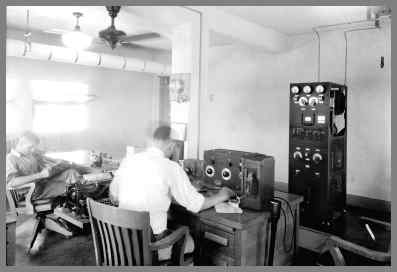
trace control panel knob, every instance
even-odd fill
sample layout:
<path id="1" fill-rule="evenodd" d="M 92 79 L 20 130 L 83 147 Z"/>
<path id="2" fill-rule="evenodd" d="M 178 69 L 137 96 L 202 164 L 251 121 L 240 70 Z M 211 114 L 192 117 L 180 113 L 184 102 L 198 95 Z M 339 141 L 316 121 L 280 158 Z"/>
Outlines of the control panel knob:
<path id="1" fill-rule="evenodd" d="M 207 165 L 209 166 L 206 166 L 205 170 L 205 174 L 209 177 L 213 177 L 215 174 L 215 170 L 213 166 L 211 165 Z"/>
<path id="2" fill-rule="evenodd" d="M 302 106 L 306 106 L 308 103 L 308 101 L 306 97 L 300 97 L 299 101 L 299 105 Z"/>
<path id="3" fill-rule="evenodd" d="M 294 94 L 298 94 L 299 92 L 299 87 L 297 86 L 292 86 L 291 89 L 291 93 Z"/>
<path id="4" fill-rule="evenodd" d="M 313 162 L 317 163 L 315 164 L 321 163 L 319 162 L 323 160 L 321 159 L 323 159 L 321 154 L 317 153 L 314 153 L 312 157 Z"/>
<path id="5" fill-rule="evenodd" d="M 230 180 L 231 178 L 231 173 L 230 169 L 226 168 L 224 168 L 221 173 L 223 179 L 226 180 Z"/>
<path id="6" fill-rule="evenodd" d="M 309 105 L 313 107 L 317 105 L 318 103 L 318 98 L 316 97 L 310 97 L 309 100 Z"/>
<path id="7" fill-rule="evenodd" d="M 306 94 L 312 93 L 310 92 L 312 91 L 310 86 L 308 85 L 307 85 L 303 87 L 303 92 Z"/>
<path id="8" fill-rule="evenodd" d="M 317 85 L 315 89 L 316 93 L 320 94 L 323 93 L 324 93 L 325 89 L 324 90 L 324 86 L 320 85 Z"/>
<path id="9" fill-rule="evenodd" d="M 293 158 L 296 159 L 302 159 L 303 157 L 302 153 L 299 151 L 295 151 L 293 154 Z"/>

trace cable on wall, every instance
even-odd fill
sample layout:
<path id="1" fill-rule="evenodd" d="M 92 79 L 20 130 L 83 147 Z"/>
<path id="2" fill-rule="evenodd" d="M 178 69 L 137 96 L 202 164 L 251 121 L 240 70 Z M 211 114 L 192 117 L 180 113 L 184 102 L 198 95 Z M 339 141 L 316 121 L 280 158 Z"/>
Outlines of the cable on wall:
<path id="1" fill-rule="evenodd" d="M 315 28 L 313 28 L 313 30 L 315 33 L 317 37 L 318 41 L 318 54 L 317 63 L 318 61 L 317 66 L 317 81 L 320 82 L 320 73 L 321 61 L 320 63 L 321 57 L 321 42 L 320 35 L 317 29 Z"/>
<path id="2" fill-rule="evenodd" d="M 374 29 L 378 29 L 380 28 L 378 24 L 377 26 L 376 21 L 375 24 L 373 27 L 371 27 L 361 28 L 344 31 L 345 45 L 345 64 L 344 71 L 345 69 L 344 80 L 344 85 L 348 84 L 347 83 L 347 76 L 348 60 L 347 62 L 348 56 L 348 44 L 347 33 L 349 33 L 359 31 L 369 30 Z"/>

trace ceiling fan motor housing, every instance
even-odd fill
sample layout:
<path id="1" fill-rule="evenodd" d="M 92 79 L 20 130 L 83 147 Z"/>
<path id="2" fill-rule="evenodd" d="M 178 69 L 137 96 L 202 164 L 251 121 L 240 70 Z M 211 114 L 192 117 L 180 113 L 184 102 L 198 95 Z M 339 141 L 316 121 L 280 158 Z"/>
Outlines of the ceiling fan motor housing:
<path id="1" fill-rule="evenodd" d="M 106 41 L 110 46 L 113 50 L 115 48 L 117 44 L 120 40 L 120 38 L 126 35 L 126 33 L 122 31 L 118 30 L 116 30 L 114 26 L 110 26 L 110 27 L 106 29 L 99 32 L 99 37 Z"/>
<path id="2" fill-rule="evenodd" d="M 119 12 L 121 8 L 120 6 L 106 6 L 106 8 L 112 20 L 111 26 L 110 26 L 106 29 L 99 32 L 99 37 L 109 44 L 109 46 L 113 49 L 115 48 L 121 37 L 126 36 L 126 32 L 119 30 L 117 30 L 114 25 L 114 19 L 117 15 Z"/>

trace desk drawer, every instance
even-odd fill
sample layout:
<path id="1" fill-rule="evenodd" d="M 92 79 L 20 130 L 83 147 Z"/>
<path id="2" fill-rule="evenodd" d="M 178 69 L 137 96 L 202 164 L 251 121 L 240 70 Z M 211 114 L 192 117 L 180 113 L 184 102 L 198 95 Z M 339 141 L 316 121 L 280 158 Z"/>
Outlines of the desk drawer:
<path id="1" fill-rule="evenodd" d="M 218 261 L 214 259 L 220 259 L 215 256 L 225 256 L 234 258 L 235 248 L 235 237 L 234 233 L 229 233 L 216 227 L 207 225 L 203 225 L 202 228 L 201 239 L 202 237 L 202 252 L 206 255 L 211 259 L 211 264 Z"/>

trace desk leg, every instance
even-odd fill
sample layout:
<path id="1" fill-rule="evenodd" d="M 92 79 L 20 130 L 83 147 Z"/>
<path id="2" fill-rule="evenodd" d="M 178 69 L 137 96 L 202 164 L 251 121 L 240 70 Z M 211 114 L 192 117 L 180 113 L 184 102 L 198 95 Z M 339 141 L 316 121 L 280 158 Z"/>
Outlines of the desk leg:
<path id="1" fill-rule="evenodd" d="M 296 206 L 295 215 L 295 223 L 296 221 L 295 229 L 295 233 L 294 250 L 294 261 L 295 261 L 297 256 L 299 252 L 299 245 L 298 247 L 299 241 L 299 235 L 300 217 L 300 206 L 299 202 Z"/>
<path id="2" fill-rule="evenodd" d="M 195 236 L 194 234 L 195 242 L 195 250 L 193 256 L 193 262 L 195 266 L 202 265 L 202 240 L 203 238 L 201 232 L 202 234 L 202 229 L 201 224 L 200 222 L 198 226 L 195 230 Z"/>

